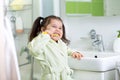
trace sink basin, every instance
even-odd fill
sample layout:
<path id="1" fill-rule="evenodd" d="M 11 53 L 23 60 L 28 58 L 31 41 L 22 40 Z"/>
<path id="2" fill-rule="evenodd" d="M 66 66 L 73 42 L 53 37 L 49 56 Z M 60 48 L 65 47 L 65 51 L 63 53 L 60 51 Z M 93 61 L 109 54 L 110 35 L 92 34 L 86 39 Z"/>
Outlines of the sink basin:
<path id="1" fill-rule="evenodd" d="M 90 51 L 86 52 L 87 51 L 83 52 L 85 51 L 81 52 L 83 53 L 84 57 L 80 60 L 75 59 L 71 57 L 69 57 L 68 63 L 71 68 L 74 69 L 84 70 L 91 71 L 104 71 L 111 70 L 115 68 L 117 60 L 118 61 L 120 61 L 120 53 L 108 52 L 88 52 Z"/>

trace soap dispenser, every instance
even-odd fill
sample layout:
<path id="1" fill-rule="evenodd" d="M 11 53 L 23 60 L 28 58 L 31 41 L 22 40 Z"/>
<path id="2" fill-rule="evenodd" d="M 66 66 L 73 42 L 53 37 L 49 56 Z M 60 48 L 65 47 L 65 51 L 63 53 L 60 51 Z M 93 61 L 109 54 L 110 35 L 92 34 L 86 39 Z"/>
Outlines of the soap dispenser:
<path id="1" fill-rule="evenodd" d="M 116 52 L 120 53 L 120 31 L 119 29 L 117 37 L 114 41 L 113 46 L 113 51 Z"/>

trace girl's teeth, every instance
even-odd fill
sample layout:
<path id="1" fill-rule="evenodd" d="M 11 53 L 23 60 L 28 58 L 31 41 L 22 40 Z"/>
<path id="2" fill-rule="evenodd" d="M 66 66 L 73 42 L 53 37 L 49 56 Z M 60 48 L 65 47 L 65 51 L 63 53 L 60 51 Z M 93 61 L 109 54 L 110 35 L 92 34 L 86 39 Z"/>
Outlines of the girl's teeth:
<path id="1" fill-rule="evenodd" d="M 57 34 L 53 34 L 54 37 L 58 37 L 60 35 Z"/>

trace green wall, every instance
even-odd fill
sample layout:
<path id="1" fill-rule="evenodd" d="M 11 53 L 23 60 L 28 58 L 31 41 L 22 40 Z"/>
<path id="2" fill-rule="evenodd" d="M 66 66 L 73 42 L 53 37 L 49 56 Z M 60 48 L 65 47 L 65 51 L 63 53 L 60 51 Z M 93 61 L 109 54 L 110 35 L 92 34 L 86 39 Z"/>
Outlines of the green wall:
<path id="1" fill-rule="evenodd" d="M 104 16 L 104 4 L 103 0 L 92 0 L 92 2 L 87 2 L 73 1 L 66 1 L 66 14 L 90 14 L 94 16 Z"/>

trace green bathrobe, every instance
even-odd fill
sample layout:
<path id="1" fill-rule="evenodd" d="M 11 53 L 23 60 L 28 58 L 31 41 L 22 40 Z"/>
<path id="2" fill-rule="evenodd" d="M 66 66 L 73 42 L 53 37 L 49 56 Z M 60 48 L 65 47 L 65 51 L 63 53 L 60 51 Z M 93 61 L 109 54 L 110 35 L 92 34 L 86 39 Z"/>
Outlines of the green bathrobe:
<path id="1" fill-rule="evenodd" d="M 34 58 L 38 60 L 40 64 L 40 67 L 42 71 L 41 70 L 40 80 L 74 80 L 71 78 L 72 70 L 69 68 L 68 63 L 68 55 L 71 55 L 73 51 L 74 50 L 69 49 L 66 45 L 62 40 L 59 40 L 57 44 L 54 40 L 52 40 L 48 34 L 39 34 L 38 36 L 34 38 L 30 43 L 29 41 L 28 47 L 30 51 L 30 52 Z"/>

